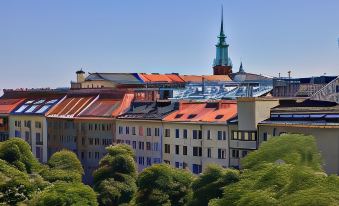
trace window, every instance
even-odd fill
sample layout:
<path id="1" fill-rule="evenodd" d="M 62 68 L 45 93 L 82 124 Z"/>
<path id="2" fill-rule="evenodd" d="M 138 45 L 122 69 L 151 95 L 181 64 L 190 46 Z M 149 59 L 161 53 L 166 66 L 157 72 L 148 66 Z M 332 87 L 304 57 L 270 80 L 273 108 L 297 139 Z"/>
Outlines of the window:
<path id="1" fill-rule="evenodd" d="M 267 141 L 267 136 L 268 138 L 267 132 L 264 132 L 263 135 L 263 141 Z"/>
<path id="2" fill-rule="evenodd" d="M 170 137 L 170 129 L 165 129 L 165 137 Z"/>
<path id="3" fill-rule="evenodd" d="M 175 145 L 175 154 L 179 155 L 180 151 L 179 145 Z"/>
<path id="4" fill-rule="evenodd" d="M 151 150 L 151 143 L 150 142 L 146 142 L 146 150 Z"/>
<path id="5" fill-rule="evenodd" d="M 175 137 L 178 138 L 180 137 L 179 130 L 180 129 L 176 129 L 176 133 Z"/>
<path id="6" fill-rule="evenodd" d="M 147 157 L 147 161 L 146 162 L 147 166 L 151 166 L 152 162 L 152 161 L 151 157 Z"/>
<path id="7" fill-rule="evenodd" d="M 144 142 L 141 142 L 140 140 L 139 145 L 139 150 L 144 150 Z"/>
<path id="8" fill-rule="evenodd" d="M 218 149 L 218 159 L 226 159 L 226 149 Z"/>
<path id="9" fill-rule="evenodd" d="M 136 135 L 136 131 L 135 127 L 132 127 L 132 135 Z"/>
<path id="10" fill-rule="evenodd" d="M 242 153 L 242 157 L 243 157 L 247 156 L 248 152 L 247 150 L 243 150 Z"/>
<path id="11" fill-rule="evenodd" d="M 187 155 L 187 146 L 183 146 L 183 155 Z"/>
<path id="12" fill-rule="evenodd" d="M 139 126 L 139 136 L 144 136 L 144 131 L 142 126 Z"/>
<path id="13" fill-rule="evenodd" d="M 339 85 L 336 85 L 336 93 L 339 93 Z"/>
<path id="14" fill-rule="evenodd" d="M 156 142 L 154 143 L 153 144 L 153 150 L 155 151 L 159 151 L 159 144 L 160 143 Z"/>
<path id="15" fill-rule="evenodd" d="M 31 121 L 24 121 L 24 127 L 26 127 L 30 128 L 31 126 Z"/>
<path id="16" fill-rule="evenodd" d="M 218 140 L 222 140 L 222 131 L 219 131 L 218 130 L 217 135 Z"/>
<path id="17" fill-rule="evenodd" d="M 193 139 L 197 139 L 198 137 L 198 131 L 197 130 L 193 130 Z"/>
<path id="18" fill-rule="evenodd" d="M 35 128 L 41 128 L 41 122 L 35 122 Z"/>
<path id="19" fill-rule="evenodd" d="M 200 147 L 193 147 L 193 156 L 202 156 L 202 148 Z"/>
<path id="20" fill-rule="evenodd" d="M 165 144 L 165 153 L 171 154 L 170 153 L 170 145 L 169 144 Z"/>
<path id="21" fill-rule="evenodd" d="M 232 134 L 232 138 L 233 140 L 237 140 L 238 138 L 238 132 L 237 131 L 233 131 Z"/>
<path id="22" fill-rule="evenodd" d="M 119 126 L 119 134 L 123 134 L 123 127 L 121 126 Z"/>
<path id="23" fill-rule="evenodd" d="M 145 135 L 150 136 L 152 135 L 151 132 L 151 128 L 147 128 L 146 132 L 147 134 Z"/>
<path id="24" fill-rule="evenodd" d="M 133 149 L 136 149 L 136 141 L 133 141 L 132 143 Z"/>
<path id="25" fill-rule="evenodd" d="M 186 118 L 191 119 L 192 119 L 198 115 L 196 114 L 191 114 Z"/>
<path id="26" fill-rule="evenodd" d="M 25 133 L 25 139 L 28 143 L 29 142 L 30 136 L 30 134 L 27 130 Z"/>
<path id="27" fill-rule="evenodd" d="M 197 164 L 193 164 L 192 166 L 192 170 L 194 174 L 200 174 L 202 171 L 202 166 Z"/>
<path id="28" fill-rule="evenodd" d="M 140 156 L 138 159 L 139 166 L 140 165 L 144 165 L 144 157 Z"/>
<path id="29" fill-rule="evenodd" d="M 224 115 L 218 115 L 214 118 L 216 119 L 220 119 L 224 117 Z"/>
<path id="30" fill-rule="evenodd" d="M 181 118 L 183 115 L 184 114 L 177 114 L 175 117 L 175 119 Z"/>
<path id="31" fill-rule="evenodd" d="M 160 136 L 160 129 L 159 128 L 155 128 L 155 136 Z"/>
<path id="32" fill-rule="evenodd" d="M 168 160 L 164 160 L 165 165 L 166 164 L 169 164 L 170 166 L 170 161 Z"/>
<path id="33" fill-rule="evenodd" d="M 239 150 L 232 150 L 232 157 L 235 158 L 239 158 Z"/>
<path id="34" fill-rule="evenodd" d="M 187 136 L 188 132 L 187 134 L 187 129 L 184 129 L 183 132 L 183 138 L 186 139 L 187 139 L 188 135 Z"/>
<path id="35" fill-rule="evenodd" d="M 211 158 L 211 148 L 207 148 L 207 157 L 210 158 Z"/>
<path id="36" fill-rule="evenodd" d="M 99 159 L 100 157 L 100 156 L 99 152 L 95 152 L 95 159 Z"/>
<path id="37" fill-rule="evenodd" d="M 129 128 L 130 127 L 126 126 L 125 131 L 126 134 L 129 134 Z"/>
<path id="38" fill-rule="evenodd" d="M 21 138 L 21 132 L 17 130 L 15 130 L 15 137 L 17 137 Z"/>
<path id="39" fill-rule="evenodd" d="M 211 138 L 211 134 L 210 130 L 207 130 L 207 139 L 210 140 Z"/>
<path id="40" fill-rule="evenodd" d="M 175 162 L 175 167 L 178 168 L 180 167 L 180 163 L 179 162 Z"/>
<path id="41" fill-rule="evenodd" d="M 36 133 L 36 144 L 38 145 L 42 145 L 43 143 L 41 138 L 41 134 L 40 133 Z"/>
<path id="42" fill-rule="evenodd" d="M 202 139 L 202 131 L 200 129 L 198 135 L 199 133 L 199 139 Z"/>
<path id="43" fill-rule="evenodd" d="M 88 158 L 91 159 L 91 152 L 88 152 Z"/>

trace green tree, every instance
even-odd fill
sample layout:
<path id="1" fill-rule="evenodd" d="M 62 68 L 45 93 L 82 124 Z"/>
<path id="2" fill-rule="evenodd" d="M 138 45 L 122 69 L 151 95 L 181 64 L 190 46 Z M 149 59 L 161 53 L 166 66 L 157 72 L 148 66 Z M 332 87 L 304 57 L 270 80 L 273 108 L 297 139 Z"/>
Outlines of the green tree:
<path id="1" fill-rule="evenodd" d="M 75 153 L 67 150 L 61 150 L 61 151 L 54 153 L 48 161 L 47 166 L 49 166 L 50 167 L 46 167 L 42 170 L 41 174 L 44 178 L 50 182 L 54 182 L 60 180 L 68 182 L 77 181 L 77 182 L 81 182 L 82 174 L 83 176 L 84 172 L 80 162 Z"/>
<path id="2" fill-rule="evenodd" d="M 94 181 L 94 189 L 98 194 L 98 198 L 100 205 L 106 205 L 110 206 L 121 205 L 125 203 L 129 203 L 132 199 L 136 191 L 136 181 L 137 173 L 136 166 L 134 160 L 134 153 L 132 149 L 127 145 L 119 144 L 115 146 L 110 146 L 106 148 L 108 154 L 103 157 L 100 161 L 98 169 L 93 173 Z"/>
<path id="3" fill-rule="evenodd" d="M 191 196 L 192 192 L 190 187 L 193 177 L 191 173 L 187 171 L 179 169 L 173 168 L 166 164 L 156 164 L 143 170 L 143 172 L 139 175 L 137 183 L 138 185 L 138 190 L 136 198 L 136 204 L 139 206 L 144 206 L 151 205 L 155 206 L 166 205 L 173 205 L 178 206 L 185 205 L 189 200 Z"/>
<path id="4" fill-rule="evenodd" d="M 208 205 L 209 200 L 215 198 L 221 198 L 223 193 L 223 189 L 225 186 L 239 181 L 239 171 L 231 169 L 225 169 L 218 165 L 212 164 L 205 169 L 205 171 L 196 178 L 192 184 L 193 196 L 191 201 L 189 205 L 194 206 L 204 206 Z"/>
<path id="5" fill-rule="evenodd" d="M 47 205 L 60 206 L 84 206 L 82 205 L 94 206 L 98 205 L 97 200 L 96 194 L 91 187 L 85 185 L 81 183 L 75 182 L 69 182 L 57 181 L 47 188 L 40 193 L 37 194 L 29 203 L 29 205 L 34 206 L 43 206 Z"/>
<path id="6" fill-rule="evenodd" d="M 31 173 L 35 170 L 39 170 L 41 166 L 37 160 L 33 155 L 31 151 L 30 147 L 27 142 L 19 138 L 10 138 L 10 139 L 3 142 L 0 142 L 0 159 L 4 160 L 10 164 L 14 166 L 21 171 L 29 173 Z"/>

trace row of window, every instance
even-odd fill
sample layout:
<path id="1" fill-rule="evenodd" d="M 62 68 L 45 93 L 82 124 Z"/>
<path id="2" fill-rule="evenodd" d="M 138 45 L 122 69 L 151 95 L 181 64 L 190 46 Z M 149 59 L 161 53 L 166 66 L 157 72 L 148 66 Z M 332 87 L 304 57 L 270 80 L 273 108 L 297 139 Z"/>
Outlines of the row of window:
<path id="1" fill-rule="evenodd" d="M 100 158 L 100 152 L 97 151 L 93 152 L 90 151 L 86 152 L 83 151 L 81 153 L 81 160 L 85 160 L 86 158 L 86 153 L 87 153 L 87 159 L 94 159 L 98 160 L 106 154 L 107 153 L 102 153 Z"/>
<path id="2" fill-rule="evenodd" d="M 180 145 L 175 145 L 175 154 L 177 155 L 181 155 L 181 154 L 186 156 L 187 154 L 187 146 L 182 146 L 182 154 L 180 151 Z M 193 147 L 193 156 L 202 156 L 202 147 Z M 218 149 L 218 159 L 226 159 L 226 149 Z M 171 148 L 169 144 L 165 144 L 165 153 L 170 154 L 171 152 Z M 207 148 L 207 156 L 208 158 L 212 158 L 212 150 L 211 148 Z"/>
<path id="3" fill-rule="evenodd" d="M 232 131 L 232 135 L 231 139 L 233 140 L 250 141 L 256 141 L 257 137 L 255 136 L 257 136 L 257 132 L 253 131 Z"/>
<path id="4" fill-rule="evenodd" d="M 132 148 L 136 150 L 141 150 L 156 151 L 160 151 L 160 146 L 158 142 L 153 142 L 155 143 L 149 142 L 138 141 L 122 140 L 118 139 L 117 142 L 119 144 L 123 144 L 132 145 Z"/>
<path id="5" fill-rule="evenodd" d="M 27 131 L 24 133 L 24 137 L 21 136 L 21 131 L 17 130 L 15 130 L 15 137 L 24 138 L 26 142 L 28 142 L 30 145 L 31 141 L 31 136 L 29 131 Z M 43 140 L 41 136 L 41 133 L 37 132 L 36 134 L 35 132 L 35 137 L 36 143 L 37 145 L 41 145 L 43 144 Z"/>
<path id="6" fill-rule="evenodd" d="M 23 121 L 24 123 L 24 127 L 32 128 L 31 127 L 31 121 L 29 120 L 25 120 Z M 20 123 L 23 122 L 19 120 L 15 120 L 14 123 L 15 127 L 21 127 L 22 124 Z M 42 127 L 42 123 L 38 121 L 35 121 L 35 128 L 40 128 Z"/>
<path id="7" fill-rule="evenodd" d="M 161 163 L 161 159 L 159 158 L 153 158 L 153 162 L 152 163 L 152 158 L 150 157 L 146 157 L 146 161 L 145 162 L 145 157 L 141 156 L 139 156 L 138 158 L 137 156 L 137 160 L 136 158 L 138 164 L 141 165 L 151 166 L 153 164 L 157 164 Z"/>
<path id="8" fill-rule="evenodd" d="M 198 164 L 192 164 L 192 171 L 194 174 L 198 174 L 202 173 L 202 165 Z M 187 167 L 187 163 L 183 162 L 175 162 L 175 167 L 178 168 L 186 169 Z M 169 160 L 165 160 L 163 161 L 167 164 L 171 164 L 171 162 Z"/>
<path id="9" fill-rule="evenodd" d="M 118 128 L 118 132 L 120 135 L 124 134 L 128 135 L 129 134 L 136 135 L 136 127 L 132 126 L 134 127 L 125 126 L 127 127 L 119 126 Z M 156 136 L 160 136 L 160 128 L 154 128 L 154 133 L 152 132 L 152 128 L 146 128 L 146 136 L 152 136 L 153 133 L 155 137 Z M 138 134 L 139 132 L 139 136 L 144 136 L 144 132 L 143 127 L 140 126 L 139 129 Z"/>

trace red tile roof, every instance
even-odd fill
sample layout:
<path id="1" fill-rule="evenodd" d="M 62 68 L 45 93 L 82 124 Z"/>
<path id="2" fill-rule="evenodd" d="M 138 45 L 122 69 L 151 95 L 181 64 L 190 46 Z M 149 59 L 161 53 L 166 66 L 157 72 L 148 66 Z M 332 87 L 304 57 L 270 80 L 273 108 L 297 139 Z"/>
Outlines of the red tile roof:
<path id="1" fill-rule="evenodd" d="M 25 100 L 26 99 L 0 99 L 0 114 L 8 114 L 14 110 L 17 106 Z"/>
<path id="2" fill-rule="evenodd" d="M 221 101 L 215 102 L 180 102 L 179 110 L 172 113 L 164 118 L 164 121 L 177 122 L 225 122 L 232 117 L 237 113 L 237 106 L 235 101 Z"/>

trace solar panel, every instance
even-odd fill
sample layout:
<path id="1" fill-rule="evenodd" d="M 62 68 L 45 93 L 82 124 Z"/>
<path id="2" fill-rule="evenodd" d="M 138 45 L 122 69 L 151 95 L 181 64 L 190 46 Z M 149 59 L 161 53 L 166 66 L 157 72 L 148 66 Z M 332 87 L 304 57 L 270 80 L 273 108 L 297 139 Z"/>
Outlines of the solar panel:
<path id="1" fill-rule="evenodd" d="M 50 105 L 44 105 L 44 106 L 40 108 L 40 109 L 35 112 L 37 113 L 43 113 L 52 106 Z"/>
<path id="2" fill-rule="evenodd" d="M 15 111 L 15 113 L 19 113 L 24 111 L 29 105 L 22 105 L 20 108 Z"/>
<path id="3" fill-rule="evenodd" d="M 26 113 L 30 113 L 34 111 L 38 106 L 39 105 L 34 105 L 32 106 L 28 109 L 24 112 Z"/>
<path id="4" fill-rule="evenodd" d="M 290 114 L 281 114 L 280 117 L 285 118 L 292 118 L 292 115 Z"/>
<path id="5" fill-rule="evenodd" d="M 294 117 L 292 118 L 308 118 L 311 116 L 307 114 L 296 114 L 292 116 Z"/>
<path id="6" fill-rule="evenodd" d="M 25 103 L 27 104 L 31 104 L 35 101 L 34 100 L 30 100 Z"/>
<path id="7" fill-rule="evenodd" d="M 339 118 L 339 114 L 329 114 L 324 117 L 326 118 L 332 118 L 330 119 L 335 118 Z"/>
<path id="8" fill-rule="evenodd" d="M 39 101 L 34 102 L 34 104 L 41 104 L 45 102 L 45 100 L 43 99 L 41 100 L 37 100 Z"/>
<path id="9" fill-rule="evenodd" d="M 311 113 L 310 118 L 321 118 L 325 116 L 325 114 L 312 114 Z"/>
<path id="10" fill-rule="evenodd" d="M 57 102 L 59 100 L 56 99 L 52 99 L 54 100 L 51 100 L 45 103 L 48 104 L 53 104 Z"/>

